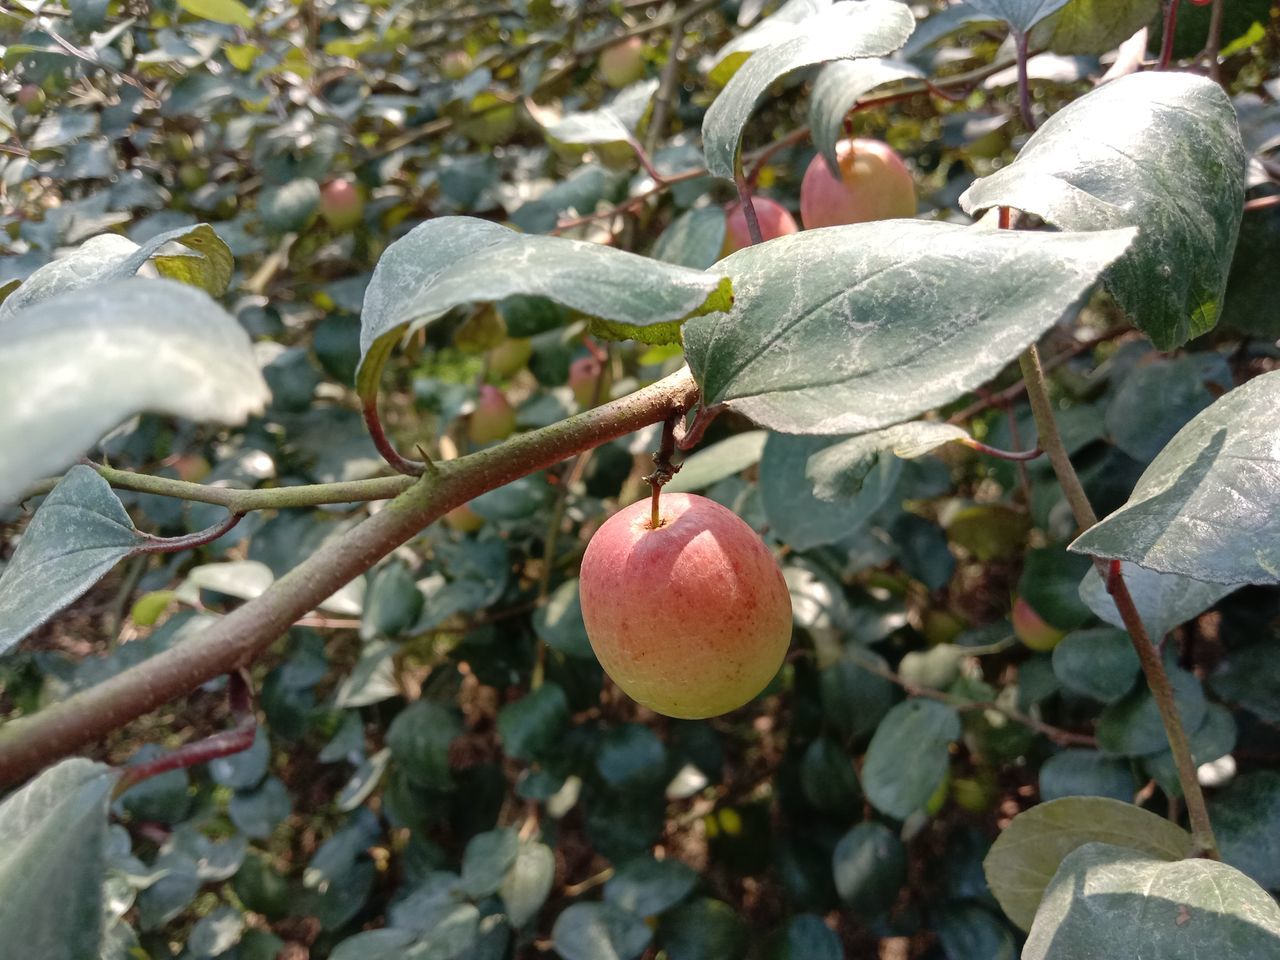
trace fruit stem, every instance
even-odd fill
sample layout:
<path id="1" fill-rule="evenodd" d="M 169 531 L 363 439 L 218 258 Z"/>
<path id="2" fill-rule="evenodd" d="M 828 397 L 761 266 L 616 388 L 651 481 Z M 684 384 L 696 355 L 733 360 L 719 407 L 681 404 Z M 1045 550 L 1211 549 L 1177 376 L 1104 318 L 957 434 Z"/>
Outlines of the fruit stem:
<path id="1" fill-rule="evenodd" d="M 1179 0 L 1165 0 L 1165 13 L 1163 25 L 1161 50 L 1157 66 L 1157 70 L 1167 70 L 1171 62 L 1177 18 Z"/>
<path id="2" fill-rule="evenodd" d="M 680 465 L 671 462 L 676 450 L 676 428 L 683 418 L 683 412 L 669 417 L 663 422 L 662 438 L 659 449 L 652 457 L 655 467 L 654 471 L 643 478 L 652 487 L 650 529 L 658 529 L 662 524 L 660 509 L 660 494 L 662 486 L 669 482 L 680 469 Z"/>

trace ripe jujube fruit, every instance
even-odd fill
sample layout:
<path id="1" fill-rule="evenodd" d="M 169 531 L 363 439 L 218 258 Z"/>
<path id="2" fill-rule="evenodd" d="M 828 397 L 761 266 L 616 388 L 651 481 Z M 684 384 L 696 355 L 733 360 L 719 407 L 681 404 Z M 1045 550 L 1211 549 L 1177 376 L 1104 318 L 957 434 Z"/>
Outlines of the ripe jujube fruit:
<path id="1" fill-rule="evenodd" d="M 645 63 L 643 53 L 643 40 L 637 35 L 602 50 L 598 62 L 599 73 L 607 85 L 616 89 L 626 86 L 642 78 L 645 73 Z"/>
<path id="2" fill-rule="evenodd" d="M 801 221 L 806 229 L 914 216 L 917 208 L 914 178 L 900 156 L 889 146 L 881 141 L 860 138 L 842 141 L 836 145 L 840 176 L 834 175 L 822 154 L 814 156 L 802 180 L 800 198 Z"/>
<path id="3" fill-rule="evenodd" d="M 660 497 L 660 526 L 652 527 L 650 502 L 646 499 L 621 510 L 604 523 L 592 537 L 582 561 L 579 588 L 582 613 L 590 643 L 604 670 L 627 695 L 661 714 L 694 720 L 719 715 L 744 705 L 763 690 L 781 667 L 793 633 L 790 594 L 775 560 L 757 534 L 733 512 L 706 497 L 670 492 Z"/>
<path id="4" fill-rule="evenodd" d="M 766 197 L 754 197 L 752 201 L 762 236 L 762 242 L 781 236 L 799 232 L 799 227 L 791 213 L 779 203 Z M 752 241 L 743 208 L 740 203 L 735 203 L 726 208 L 726 232 L 721 257 L 751 245 Z"/>
<path id="5" fill-rule="evenodd" d="M 480 387 L 477 403 L 469 418 L 469 436 L 472 443 L 479 445 L 489 444 L 506 438 L 516 429 L 516 412 L 502 391 L 493 386 L 486 384 Z"/>
<path id="6" fill-rule="evenodd" d="M 322 187 L 319 209 L 320 215 L 331 228 L 338 232 L 345 232 L 353 229 L 360 224 L 363 218 L 364 200 L 356 183 L 351 178 L 338 178 L 328 182 Z"/>

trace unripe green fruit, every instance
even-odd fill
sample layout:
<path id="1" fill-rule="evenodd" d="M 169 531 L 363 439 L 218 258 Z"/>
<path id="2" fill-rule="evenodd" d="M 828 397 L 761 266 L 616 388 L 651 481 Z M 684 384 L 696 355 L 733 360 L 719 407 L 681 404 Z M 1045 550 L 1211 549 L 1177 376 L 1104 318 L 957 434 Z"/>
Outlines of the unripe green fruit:
<path id="1" fill-rule="evenodd" d="M 801 220 L 806 229 L 914 216 L 917 208 L 915 185 L 911 173 L 899 155 L 884 142 L 868 139 L 843 140 L 836 146 L 841 177 L 836 177 L 821 154 L 814 156 L 802 180 L 800 198 Z"/>
<path id="2" fill-rule="evenodd" d="M 322 188 L 319 209 L 320 215 L 333 230 L 340 233 L 352 230 L 363 221 L 364 201 L 358 187 L 352 179 L 344 178 L 328 181 Z"/>
<path id="3" fill-rule="evenodd" d="M 590 643 L 604 670 L 627 695 L 657 712 L 677 718 L 697 719 L 719 715 L 746 704 L 768 685 L 783 663 L 793 633 L 790 593 L 772 555 L 754 531 L 730 510 L 702 496 L 667 492 L 660 499 L 661 526 L 652 529 L 650 500 L 644 499 L 616 513 L 595 532 L 582 560 L 579 588 L 582 613 Z"/>
<path id="4" fill-rule="evenodd" d="M 464 352 L 473 353 L 482 353 L 503 343 L 506 338 L 507 328 L 505 322 L 497 310 L 491 305 L 487 305 L 471 315 L 454 333 L 453 338 L 454 345 Z"/>
<path id="5" fill-rule="evenodd" d="M 645 74 L 645 63 L 643 55 L 643 41 L 639 36 L 635 36 L 607 48 L 599 56 L 598 64 L 600 75 L 607 85 L 616 89 L 626 86 L 642 78 Z"/>
<path id="6" fill-rule="evenodd" d="M 479 398 L 475 409 L 470 416 L 469 425 L 469 436 L 472 442 L 478 445 L 488 444 L 506 438 L 514 431 L 516 423 L 516 412 L 501 391 L 488 384 L 481 386 Z"/>
<path id="7" fill-rule="evenodd" d="M 453 530 L 464 533 L 470 533 L 478 530 L 485 524 L 486 520 L 470 508 L 470 504 L 463 504 L 446 513 L 444 517 L 445 523 Z"/>
<path id="8" fill-rule="evenodd" d="M 1023 644 L 1033 650 L 1044 652 L 1053 650 L 1066 634 L 1047 623 L 1026 600 L 1020 597 L 1015 601 L 1012 611 L 1011 618 L 1015 634 Z"/>
<path id="9" fill-rule="evenodd" d="M 510 377 L 522 369 L 528 364 L 533 352 L 532 341 L 528 338 L 510 338 L 491 350 L 488 356 L 489 372 L 492 378 L 503 379 Z"/>
<path id="10" fill-rule="evenodd" d="M 43 110 L 47 102 L 47 97 L 42 88 L 34 84 L 26 84 L 21 87 L 16 95 L 16 102 L 29 114 L 36 114 Z"/>
<path id="11" fill-rule="evenodd" d="M 194 191 L 208 182 L 208 171 L 196 164 L 188 162 L 181 165 L 178 170 L 178 179 L 182 186 L 190 191 Z"/>
<path id="12" fill-rule="evenodd" d="M 195 154 L 195 146 L 193 138 L 186 132 L 173 132 L 166 137 L 166 145 L 171 158 L 180 162 L 189 160 Z"/>
<path id="13" fill-rule="evenodd" d="M 469 54 L 463 50 L 451 50 L 444 54 L 441 61 L 441 72 L 446 79 L 458 80 L 468 75 L 472 68 L 472 60 Z"/>
<path id="14" fill-rule="evenodd" d="M 776 201 L 762 197 L 755 197 L 752 204 L 758 221 L 763 242 L 781 236 L 797 233 L 799 228 L 794 218 L 788 210 Z M 735 203 L 726 208 L 726 232 L 721 257 L 753 244 L 742 204 Z"/>

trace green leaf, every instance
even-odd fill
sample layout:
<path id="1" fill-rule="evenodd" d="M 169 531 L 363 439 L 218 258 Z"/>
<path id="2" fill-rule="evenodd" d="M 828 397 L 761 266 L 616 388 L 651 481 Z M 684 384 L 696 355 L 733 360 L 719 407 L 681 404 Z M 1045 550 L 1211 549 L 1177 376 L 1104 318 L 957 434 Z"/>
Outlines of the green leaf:
<path id="1" fill-rule="evenodd" d="M 1039 775 L 1040 800 L 1049 801 L 1067 797 L 1108 797 L 1128 804 L 1133 799 L 1138 787 L 1129 762 L 1105 756 L 1097 751 L 1084 749 L 1068 749 L 1055 754 L 1042 765 Z"/>
<path id="2" fill-rule="evenodd" d="M 229 248 L 206 223 L 192 227 L 183 227 L 157 234 L 141 246 L 118 234 L 104 234 L 90 238 L 69 254 L 37 269 L 17 289 L 0 303 L 0 324 L 20 311 L 63 294 L 134 276 L 147 262 L 153 260 L 162 274 L 197 287 L 214 296 L 225 294 L 234 264 Z M 192 252 L 181 256 L 157 256 L 158 252 L 171 242 L 187 247 Z"/>
<path id="3" fill-rule="evenodd" d="M 1219 584 L 1280 583 L 1280 511 L 1274 508 L 1280 496 L 1280 421 L 1273 415 L 1280 404 L 1280 371 L 1263 374 L 1227 393 L 1183 428 L 1144 471 L 1127 503 L 1076 539 L 1069 549 L 1111 559 L 1128 560 L 1150 569 Z"/>
<path id="4" fill-rule="evenodd" d="M 862 651 L 857 659 L 846 656 L 822 670 L 820 677 L 820 695 L 824 714 L 829 722 L 843 735 L 849 737 L 860 737 L 872 732 L 892 707 L 897 695 L 895 686 L 891 681 L 862 667 L 857 660 L 866 658 L 887 670 L 889 665 L 880 657 L 869 651 Z"/>
<path id="5" fill-rule="evenodd" d="M 592 903 L 575 903 L 562 912 L 556 920 L 551 933 L 554 949 L 566 960 L 633 960 L 645 950 L 651 939 L 651 931 L 641 918 L 609 903 Z"/>
<path id="6" fill-rule="evenodd" d="M 594 110 L 570 113 L 544 127 L 548 137 L 560 143 L 575 145 L 595 145 L 626 144 L 634 138 L 649 111 L 652 100 L 659 87 L 659 79 L 634 84 L 622 90 L 606 105 Z"/>
<path id="7" fill-rule="evenodd" d="M 603 737 L 596 759 L 597 770 L 606 783 L 620 789 L 634 788 L 639 785 L 659 781 L 666 770 L 666 753 L 664 745 L 653 730 L 641 724 L 629 723 L 610 731 Z"/>
<path id="8" fill-rule="evenodd" d="M 1164 636 L 1176 627 L 1199 616 L 1237 588 L 1233 585 L 1209 583 L 1173 574 L 1160 573 L 1126 562 L 1122 566 L 1124 581 L 1150 637 L 1154 641 Z M 1080 598 L 1099 618 L 1117 627 L 1124 628 L 1123 620 L 1097 569 L 1091 566 L 1078 587 Z"/>
<path id="9" fill-rule="evenodd" d="M 900 423 L 985 383 L 1062 317 L 1074 316 L 1102 270 L 1130 244 L 1132 231 L 1082 234 L 1017 233 L 920 221 L 886 221 L 806 231 L 737 251 L 718 265 L 733 280 L 734 304 L 729 314 L 693 318 L 683 327 L 686 355 L 708 405 L 723 403 L 763 425 L 784 432 L 817 434 L 862 433 Z"/>
<path id="10" fill-rule="evenodd" d="M 1193 762 L 1197 766 L 1219 760 L 1227 756 L 1236 747 L 1237 729 L 1231 710 L 1219 704 L 1209 703 L 1202 720 L 1197 727 L 1187 727 L 1190 750 Z M 1161 787 L 1170 797 L 1179 798 L 1183 796 L 1176 763 L 1171 750 L 1166 748 L 1160 752 L 1142 757 L 1140 762 L 1143 771 Z"/>
<path id="11" fill-rule="evenodd" d="M 0 807 L 0 910 L 0 930 L 6 943 L 19 944 L 25 954 L 45 960 L 80 960 L 98 956 L 103 920 L 102 887 L 105 877 L 110 791 L 119 773 L 104 765 L 76 758 L 62 761 L 7 798 Z"/>
<path id="12" fill-rule="evenodd" d="M 1098 230 L 1132 225 L 1142 228 L 1130 251 L 1107 271 L 1106 281 L 1120 306 L 1160 349 L 1171 349 L 1212 328 L 1218 319 L 1242 213 L 1244 156 L 1235 111 L 1219 84 L 1188 73 L 1144 72 L 1111 81 L 1062 108 L 1035 133 L 1012 164 L 973 184 L 959 200 L 969 213 L 1004 205 L 1031 213 L 1064 230 Z"/>
<path id="13" fill-rule="evenodd" d="M 5 348 L 0 357 L 0 405 L 7 413 L 0 423 L 0 508 L 10 504 L 38 480 L 66 466 L 122 421 L 142 410 L 237 424 L 263 409 L 268 395 L 244 329 L 205 293 L 171 281 L 130 278 L 58 296 L 0 319 Z"/>
<path id="14" fill-rule="evenodd" d="M 859 494 L 871 471 L 886 458 L 879 455 L 889 451 L 897 458 L 914 459 L 929 453 L 948 442 L 969 439 L 969 434 L 961 428 L 944 423 L 924 421 L 914 421 L 854 436 L 819 451 L 809 457 L 804 473 L 813 484 L 813 494 L 821 501 L 840 501 Z"/>
<path id="15" fill-rule="evenodd" d="M 901 840 L 885 824 L 865 822 L 857 825 L 841 838 L 833 851 L 832 865 L 836 889 L 842 901 L 855 915 L 864 919 L 873 919 L 884 913 L 894 902 L 907 879 L 907 851 Z"/>
<path id="16" fill-rule="evenodd" d="M 760 487 L 763 509 L 771 530 L 777 537 L 797 550 L 806 550 L 842 539 L 862 527 L 892 494 L 903 462 L 890 455 L 877 457 L 857 495 L 839 502 L 830 502 L 816 498 L 813 483 L 805 474 L 809 459 L 841 439 L 780 434 L 771 434 L 766 443 L 760 466 Z"/>
<path id="17" fill-rule="evenodd" d="M 814 740 L 806 749 L 800 763 L 800 783 L 806 799 L 818 809 L 838 816 L 847 815 L 861 805 L 861 790 L 851 759 L 834 739 L 824 736 Z"/>
<path id="18" fill-rule="evenodd" d="M 1149 463 L 1183 426 L 1213 402 L 1215 394 L 1209 391 L 1209 382 L 1219 389 L 1218 394 L 1232 387 L 1230 370 L 1223 357 L 1210 353 L 1142 364 L 1128 374 L 1108 404 L 1105 423 L 1114 444 L 1125 453 L 1141 463 Z"/>
<path id="19" fill-rule="evenodd" d="M 930 917 L 947 960 L 1015 960 L 1018 956 L 1017 946 L 1012 931 L 986 908 L 975 903 L 948 903 Z"/>
<path id="20" fill-rule="evenodd" d="M 678 907 L 661 918 L 658 928 L 658 938 L 670 960 L 732 960 L 744 954 L 748 941 L 748 933 L 744 921 L 730 905 L 722 901 L 708 898 L 700 898 Z"/>
<path id="21" fill-rule="evenodd" d="M 835 61 L 823 67 L 815 81 L 810 99 L 809 121 L 814 143 L 832 171 L 839 170 L 835 144 L 845 136 L 845 118 L 863 96 L 876 87 L 907 78 L 919 78 L 924 75 L 918 68 L 901 61 L 868 58 L 864 59 Z"/>
<path id="22" fill-rule="evenodd" d="M 1178 825 L 1128 803 L 1101 797 L 1069 797 L 1040 804 L 1017 815 L 998 837 L 982 864 L 992 893 L 1008 917 L 1023 930 L 1030 929 L 1044 892 L 1066 856 L 1083 845 L 1096 842 L 1115 843 L 1166 860 L 1177 860 L 1191 853 L 1191 836 Z"/>
<path id="23" fill-rule="evenodd" d="M 1148 688 L 1143 684 L 1121 699 L 1105 708 L 1098 719 L 1097 732 L 1099 748 L 1105 753 L 1122 756 L 1140 756 L 1158 753 L 1168 749 L 1168 741 L 1158 707 Z M 1184 728 L 1195 730 L 1204 719 L 1207 704 L 1199 678 L 1179 668 L 1171 667 L 1169 677 Z"/>
<path id="24" fill-rule="evenodd" d="M 546 901 L 553 885 L 555 872 L 555 856 L 551 849 L 543 843 L 533 842 L 521 845 L 514 861 L 500 885 L 499 893 L 512 926 L 519 929 L 533 919 Z"/>
<path id="25" fill-rule="evenodd" d="M 553 750 L 559 745 L 562 734 L 569 721 L 568 701 L 562 688 L 552 683 L 545 683 L 521 699 L 502 707 L 498 716 L 498 732 L 507 754 L 517 759 L 532 760 Z"/>
<path id="26" fill-rule="evenodd" d="M 787 0 L 781 7 L 749 29 L 736 36 L 722 47 L 712 56 L 708 79 L 714 86 L 723 87 L 752 53 L 804 35 L 803 22 L 816 14 L 829 10 L 836 0 Z"/>
<path id="27" fill-rule="evenodd" d="M 798 70 L 832 60 L 884 56 L 904 45 L 916 23 L 908 8 L 892 0 L 864 0 L 858 4 L 840 3 L 804 20 L 782 40 L 753 54 L 733 76 L 705 114 L 702 129 L 707 168 L 712 175 L 732 180 L 738 161 L 738 153 L 743 131 L 756 107 L 774 82 Z"/>
<path id="28" fill-rule="evenodd" d="M 241 27 L 245 29 L 253 29 L 255 22 L 247 7 L 238 0 L 179 0 L 179 5 L 189 13 L 197 17 L 211 22 Z"/>
<path id="29" fill-rule="evenodd" d="M 1140 668 L 1139 660 L 1128 634 L 1122 630 L 1096 628 L 1072 632 L 1062 639 L 1052 651 L 1053 671 L 1060 682 L 1073 692 L 1090 697 L 1102 703 L 1114 703 L 1132 689 Z"/>
<path id="30" fill-rule="evenodd" d="M 594 656 L 582 617 L 579 594 L 579 582 L 576 577 L 560 585 L 548 598 L 547 603 L 538 609 L 533 616 L 533 626 L 538 637 L 550 647 L 567 655 L 589 660 Z"/>
<path id="31" fill-rule="evenodd" d="M 1071 960 L 1114 955 L 1119 943 L 1130 956 L 1158 957 L 1162 960 L 1198 960 L 1205 957 L 1259 958 L 1275 954 L 1280 945 L 1280 909 L 1269 895 L 1240 872 L 1225 864 L 1203 859 L 1180 860 L 1171 863 L 1139 851 L 1105 843 L 1089 843 L 1066 857 L 1046 890 L 1022 954 L 1023 960 Z"/>
<path id="32" fill-rule="evenodd" d="M 273 231 L 280 233 L 302 230 L 313 220 L 320 206 L 321 192 L 319 184 L 311 177 L 298 177 L 283 184 L 264 187 L 259 197 L 259 210 L 264 224 Z"/>
<path id="33" fill-rule="evenodd" d="M 461 870 L 461 887 L 470 897 L 479 898 L 497 892 L 519 853 L 520 843 L 518 832 L 512 828 L 503 828 L 478 834 L 468 841 L 463 858 Z"/>
<path id="34" fill-rule="evenodd" d="M 651 917 L 662 913 L 684 899 L 697 883 L 698 875 L 692 868 L 674 859 L 658 860 L 647 855 L 622 863 L 604 887 L 604 899 L 640 917 Z"/>
<path id="35" fill-rule="evenodd" d="M 517 294 L 543 297 L 608 324 L 609 337 L 631 337 L 647 342 L 673 342 L 682 321 L 693 313 L 724 308 L 729 299 L 729 285 L 724 277 L 667 264 L 597 244 L 552 237 L 524 235 L 488 221 L 462 217 L 442 217 L 428 220 L 389 246 L 379 261 L 367 289 L 361 319 L 361 361 L 356 388 L 365 400 L 375 395 L 382 364 L 402 335 L 432 322 L 458 306 L 498 301 Z"/>
<path id="36" fill-rule="evenodd" d="M 879 811 L 898 820 L 904 820 L 922 808 L 942 783 L 949 769 L 949 747 L 961 734 L 960 718 L 954 709 L 937 701 L 923 698 L 911 698 L 893 707 L 880 723 L 870 742 L 862 770 L 862 784 L 868 801 Z"/>
<path id="37" fill-rule="evenodd" d="M 967 5 L 977 11 L 1008 23 L 1016 32 L 1025 33 L 1034 25 L 1064 6 L 1069 0 L 967 0 Z"/>
<path id="38" fill-rule="evenodd" d="M 1280 687 L 1280 657 L 1274 644 L 1264 641 L 1231 651 L 1225 660 L 1208 679 L 1209 685 L 1217 696 L 1226 701 L 1244 708 L 1265 721 L 1274 725 L 1280 725 L 1280 699 L 1274 694 Z"/>
<path id="39" fill-rule="evenodd" d="M 1280 772 L 1273 770 L 1259 770 L 1238 777 L 1224 789 L 1209 798 L 1209 811 L 1223 860 L 1249 876 L 1260 885 L 1271 890 L 1280 889 Z"/>
<path id="40" fill-rule="evenodd" d="M 769 435 L 767 431 L 757 430 L 733 435 L 726 439 L 700 449 L 685 459 L 676 477 L 663 488 L 667 491 L 678 492 L 692 492 L 704 489 L 722 480 L 735 475 L 753 466 L 761 460 Z"/>
<path id="41" fill-rule="evenodd" d="M 431 700 L 419 699 L 396 716 L 387 731 L 386 741 L 392 752 L 393 759 L 404 767 L 406 773 L 414 781 L 428 787 L 448 787 L 451 783 L 449 752 L 454 739 L 462 733 L 462 724 L 455 711 L 444 705 Z"/>
<path id="42" fill-rule="evenodd" d="M 139 545 L 139 538 L 130 518 L 108 484 L 90 466 L 74 466 L 43 502 L 18 543 L 16 551 L 0 575 L 0 653 L 4 652 L 75 600 Z"/>
<path id="43" fill-rule="evenodd" d="M 677 217 L 660 235 L 651 252 L 653 259 L 701 270 L 710 269 L 720 257 L 724 244 L 726 229 L 726 217 L 723 207 L 713 205 L 689 210 Z"/>
<path id="44" fill-rule="evenodd" d="M 774 951 L 768 954 L 769 960 L 842 960 L 844 953 L 839 937 L 826 925 L 821 917 L 813 914 L 802 914 L 792 918 L 788 923 Z"/>
<path id="45" fill-rule="evenodd" d="M 1061 544 L 1030 550 L 1026 555 L 1023 572 L 1018 582 L 1018 592 L 1044 620 L 1059 630 L 1071 630 L 1081 626 L 1090 619 L 1090 610 L 1081 600 L 1078 589 L 1081 576 L 1092 566 L 1088 559 L 1067 552 Z"/>
<path id="46" fill-rule="evenodd" d="M 1071 0 L 1054 14 L 1037 24 L 1030 33 L 1030 47 L 1042 48 L 1061 55 L 1097 55 L 1109 52 L 1154 20 L 1160 8 L 1160 0 Z"/>

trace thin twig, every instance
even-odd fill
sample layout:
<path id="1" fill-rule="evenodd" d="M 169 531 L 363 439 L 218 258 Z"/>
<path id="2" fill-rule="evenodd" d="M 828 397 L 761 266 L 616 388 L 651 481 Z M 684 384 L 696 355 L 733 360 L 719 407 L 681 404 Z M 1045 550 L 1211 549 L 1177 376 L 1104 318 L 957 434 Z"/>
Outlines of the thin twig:
<path id="1" fill-rule="evenodd" d="M 378 413 L 376 395 L 365 401 L 362 411 L 365 423 L 375 447 L 387 463 L 400 474 L 416 477 L 421 476 L 427 471 L 429 462 L 422 462 L 410 460 L 399 453 L 386 435 Z"/>
<path id="2" fill-rule="evenodd" d="M 1028 62 L 1029 58 L 1027 33 L 1021 31 L 1014 32 L 1016 54 L 1017 82 L 1020 112 L 1024 123 L 1028 130 L 1033 132 L 1038 128 L 1033 114 L 1028 73 Z"/>
<path id="3" fill-rule="evenodd" d="M 202 530 L 176 537 L 160 537 L 140 531 L 136 531 L 141 543 L 130 551 L 131 555 L 174 553 L 181 552 L 214 542 L 237 525 L 243 517 L 244 513 L 231 513 L 224 519 Z"/>
<path id="4" fill-rule="evenodd" d="M 1157 70 L 1167 70 L 1171 62 L 1174 43 L 1174 36 L 1176 28 L 1179 0 L 1165 0 L 1165 13 L 1163 22 L 1161 50 L 1157 64 Z"/>

